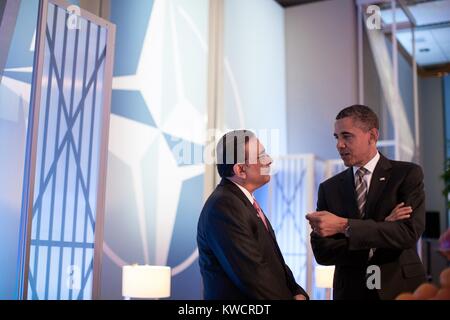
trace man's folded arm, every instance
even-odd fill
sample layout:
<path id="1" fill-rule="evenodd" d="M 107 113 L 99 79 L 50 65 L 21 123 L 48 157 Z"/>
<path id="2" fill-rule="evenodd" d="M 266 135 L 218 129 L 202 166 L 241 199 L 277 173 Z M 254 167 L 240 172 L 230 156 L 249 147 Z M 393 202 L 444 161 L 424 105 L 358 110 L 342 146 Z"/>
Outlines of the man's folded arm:
<path id="1" fill-rule="evenodd" d="M 413 166 L 400 187 L 399 192 L 399 202 L 403 202 L 407 205 L 412 207 L 413 211 L 410 218 L 396 221 L 384 221 L 378 222 L 371 220 L 367 220 L 349 219 L 348 223 L 350 227 L 351 233 L 349 240 L 349 249 L 356 250 L 375 248 L 406 249 L 414 247 L 424 231 L 425 225 L 425 197 L 423 189 L 423 174 L 420 166 Z"/>

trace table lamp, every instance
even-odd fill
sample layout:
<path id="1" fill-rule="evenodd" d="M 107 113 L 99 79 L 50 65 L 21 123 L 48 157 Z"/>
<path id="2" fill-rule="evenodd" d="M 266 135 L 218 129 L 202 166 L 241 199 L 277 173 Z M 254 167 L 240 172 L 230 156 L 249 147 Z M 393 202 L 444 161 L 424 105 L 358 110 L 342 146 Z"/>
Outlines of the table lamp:
<path id="1" fill-rule="evenodd" d="M 331 290 L 333 287 L 333 282 L 335 266 L 316 266 L 315 269 L 315 273 L 316 287 L 321 288 L 326 288 L 326 300 L 331 300 Z"/>
<path id="2" fill-rule="evenodd" d="M 131 298 L 165 298 L 170 297 L 171 285 L 171 268 L 167 266 L 162 266 L 140 265 L 135 264 L 133 265 L 127 265 L 122 267 L 122 295 L 127 301 Z"/>

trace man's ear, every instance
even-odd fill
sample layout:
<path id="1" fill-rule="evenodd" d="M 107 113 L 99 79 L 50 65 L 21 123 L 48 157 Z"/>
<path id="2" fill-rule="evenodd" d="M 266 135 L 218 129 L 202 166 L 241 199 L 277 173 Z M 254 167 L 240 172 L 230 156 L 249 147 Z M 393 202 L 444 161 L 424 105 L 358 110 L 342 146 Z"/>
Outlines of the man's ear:
<path id="1" fill-rule="evenodd" d="M 370 136 L 370 142 L 376 144 L 378 140 L 379 136 L 379 132 L 378 129 L 374 128 L 373 128 L 369 130 Z"/>
<path id="2" fill-rule="evenodd" d="M 236 176 L 240 178 L 245 179 L 246 177 L 246 173 L 242 165 L 240 164 L 234 164 L 233 167 L 233 171 L 235 175 Z"/>

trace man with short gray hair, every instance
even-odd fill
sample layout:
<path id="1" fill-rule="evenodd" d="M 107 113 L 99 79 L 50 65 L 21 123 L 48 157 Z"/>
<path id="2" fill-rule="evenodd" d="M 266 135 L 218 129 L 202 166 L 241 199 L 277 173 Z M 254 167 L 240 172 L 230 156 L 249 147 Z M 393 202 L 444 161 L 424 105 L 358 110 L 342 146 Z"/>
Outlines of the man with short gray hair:
<path id="1" fill-rule="evenodd" d="M 252 299 L 261 299 L 304 300 L 308 299 L 307 293 L 297 284 L 291 271 L 285 262 L 278 246 L 272 226 L 254 197 L 253 192 L 270 181 L 270 166 L 273 161 L 253 132 L 246 130 L 235 130 L 224 135 L 217 145 L 217 170 L 222 179 L 203 207 L 198 223 L 197 240 L 199 252 L 199 263 L 203 282 L 205 299 L 233 300 Z"/>

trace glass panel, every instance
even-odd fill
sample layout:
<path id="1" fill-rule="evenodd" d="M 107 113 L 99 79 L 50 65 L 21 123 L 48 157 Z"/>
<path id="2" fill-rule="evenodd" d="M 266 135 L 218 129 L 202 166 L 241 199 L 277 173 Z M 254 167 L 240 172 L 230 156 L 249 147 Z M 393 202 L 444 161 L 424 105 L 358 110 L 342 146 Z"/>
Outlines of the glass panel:
<path id="1" fill-rule="evenodd" d="M 103 79 L 106 51 L 106 30 L 91 22 L 80 17 L 80 29 L 68 29 L 65 24 L 69 16 L 65 10 L 49 3 L 46 29 L 44 63 L 37 143 L 37 154 L 34 193 L 28 299 L 90 299 L 92 294 L 94 233 L 95 226 L 98 172 L 102 124 Z"/>

